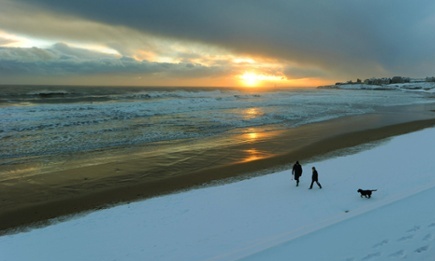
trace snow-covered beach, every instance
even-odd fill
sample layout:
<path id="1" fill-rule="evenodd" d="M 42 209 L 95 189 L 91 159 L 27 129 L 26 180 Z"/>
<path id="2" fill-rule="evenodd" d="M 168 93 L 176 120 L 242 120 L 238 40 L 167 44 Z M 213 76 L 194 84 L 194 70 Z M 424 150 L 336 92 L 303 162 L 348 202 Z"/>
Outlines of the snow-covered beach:
<path id="1" fill-rule="evenodd" d="M 435 127 L 391 138 L 382 142 L 344 150 L 341 155 L 315 162 L 301 162 L 304 168 L 300 186 L 296 187 L 289 170 L 231 183 L 187 191 L 97 211 L 45 227 L 0 237 L 0 260 L 204 260 L 399 260 L 433 260 L 435 256 L 435 211 L 432 201 L 435 196 L 434 156 L 435 148 Z M 323 189 L 315 187 L 309 191 L 311 165 L 317 168 Z M 371 199 L 361 198 L 357 192 L 357 188 L 376 189 Z"/>

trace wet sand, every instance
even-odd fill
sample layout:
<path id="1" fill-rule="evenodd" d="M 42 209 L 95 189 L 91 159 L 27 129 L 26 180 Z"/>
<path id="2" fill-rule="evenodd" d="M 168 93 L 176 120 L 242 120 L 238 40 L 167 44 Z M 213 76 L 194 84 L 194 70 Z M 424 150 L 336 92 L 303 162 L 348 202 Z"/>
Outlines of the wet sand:
<path id="1" fill-rule="evenodd" d="M 143 148 L 121 155 L 114 161 L 95 165 L 64 169 L 49 173 L 0 181 L 0 234 L 10 232 L 28 226 L 46 225 L 51 219 L 68 217 L 71 215 L 119 204 L 175 192 L 200 186 L 258 175 L 270 173 L 289 168 L 297 159 L 304 164 L 322 157 L 330 157 L 344 149 L 367 143 L 379 141 L 386 138 L 435 126 L 435 105 L 423 105 L 385 109 L 373 114 L 348 117 L 316 123 L 281 131 L 268 131 L 252 129 L 243 134 L 228 134 L 227 136 L 183 143 L 178 146 L 161 144 L 157 147 Z"/>

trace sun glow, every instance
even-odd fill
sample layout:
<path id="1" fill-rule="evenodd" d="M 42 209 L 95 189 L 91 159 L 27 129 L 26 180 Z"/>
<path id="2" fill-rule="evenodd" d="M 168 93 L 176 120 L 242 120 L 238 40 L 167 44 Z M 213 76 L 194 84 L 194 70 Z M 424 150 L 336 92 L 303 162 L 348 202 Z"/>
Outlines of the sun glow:
<path id="1" fill-rule="evenodd" d="M 253 72 L 246 72 L 238 77 L 240 78 L 240 79 L 243 85 L 251 87 L 256 87 L 261 85 L 266 82 L 275 84 L 279 82 L 283 82 L 287 80 L 283 76 L 271 75 L 260 74 Z"/>
<path id="2" fill-rule="evenodd" d="M 16 48 L 21 48 L 42 47 L 47 47 L 51 45 L 51 43 L 47 41 L 40 40 L 33 38 L 17 35 L 13 34 L 3 31 L 0 30 L 0 39 L 5 39 L 4 43 L 0 43 L 0 46 Z"/>
<path id="3" fill-rule="evenodd" d="M 240 76 L 240 77 L 245 85 L 253 87 L 253 86 L 257 86 L 259 84 L 260 80 L 258 75 L 254 73 L 250 72 L 245 72 L 244 74 Z"/>

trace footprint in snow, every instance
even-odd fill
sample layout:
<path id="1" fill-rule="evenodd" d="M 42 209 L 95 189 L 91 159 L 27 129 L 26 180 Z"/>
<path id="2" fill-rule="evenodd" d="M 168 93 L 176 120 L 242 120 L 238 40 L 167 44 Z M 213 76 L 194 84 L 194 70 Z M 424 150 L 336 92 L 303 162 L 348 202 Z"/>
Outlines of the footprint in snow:
<path id="1" fill-rule="evenodd" d="M 432 234 L 430 233 L 426 235 L 423 239 L 424 241 L 428 241 L 432 240 Z"/>
<path id="2" fill-rule="evenodd" d="M 410 232 L 415 232 L 419 230 L 420 228 L 420 226 L 414 226 L 414 227 L 410 229 L 407 231 L 405 231 L 409 233 Z"/>
<path id="3" fill-rule="evenodd" d="M 389 257 L 396 258 L 404 258 L 405 256 L 405 252 L 404 250 L 400 250 L 400 251 L 395 252 L 389 255 Z"/>
<path id="4" fill-rule="evenodd" d="M 380 256 L 381 254 L 381 252 L 375 252 L 377 253 L 373 253 L 369 254 L 363 258 L 361 259 L 364 260 L 369 260 Z"/>
<path id="5" fill-rule="evenodd" d="M 399 242 L 409 240 L 413 238 L 413 235 L 407 235 L 409 236 L 405 236 L 398 239 Z"/>
<path id="6" fill-rule="evenodd" d="M 426 246 L 423 246 L 418 248 L 413 252 L 420 253 L 427 251 L 429 248 L 429 247 L 427 244 Z"/>
<path id="7" fill-rule="evenodd" d="M 435 228 L 435 223 L 432 223 L 427 227 L 431 228 Z"/>
<path id="8" fill-rule="evenodd" d="M 377 248 L 389 243 L 389 240 L 386 239 L 374 245 L 373 248 Z"/>

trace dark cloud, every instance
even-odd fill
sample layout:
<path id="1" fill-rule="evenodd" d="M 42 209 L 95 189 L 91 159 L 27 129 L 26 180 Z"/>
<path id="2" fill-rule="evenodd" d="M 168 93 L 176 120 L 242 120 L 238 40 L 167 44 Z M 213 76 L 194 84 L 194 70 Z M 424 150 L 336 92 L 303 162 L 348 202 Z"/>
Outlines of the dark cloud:
<path id="1" fill-rule="evenodd" d="M 388 72 L 398 70 L 415 73 L 413 69 L 423 61 L 428 62 L 434 58 L 435 45 L 433 33 L 435 9 L 435 2 L 431 0 L 403 1 L 387 0 L 383 1 L 373 0 L 357 1 L 341 0 L 333 1 L 315 0 L 311 1 L 301 0 L 279 0 L 271 1 L 255 0 L 245 1 L 223 0 L 215 1 L 183 0 L 141 0 L 96 0 L 92 1 L 78 0 L 17 0 L 36 6 L 41 6 L 47 9 L 82 17 L 108 24 L 124 26 L 155 35 L 202 42 L 221 46 L 238 52 L 261 55 L 326 68 L 332 72 L 348 74 Z"/>
<path id="2" fill-rule="evenodd" d="M 327 77 L 327 75 L 324 70 L 321 70 L 317 68 L 307 68 L 296 66 L 289 66 L 284 69 L 284 75 L 288 78 L 293 79 L 314 78 L 320 78 Z"/>

